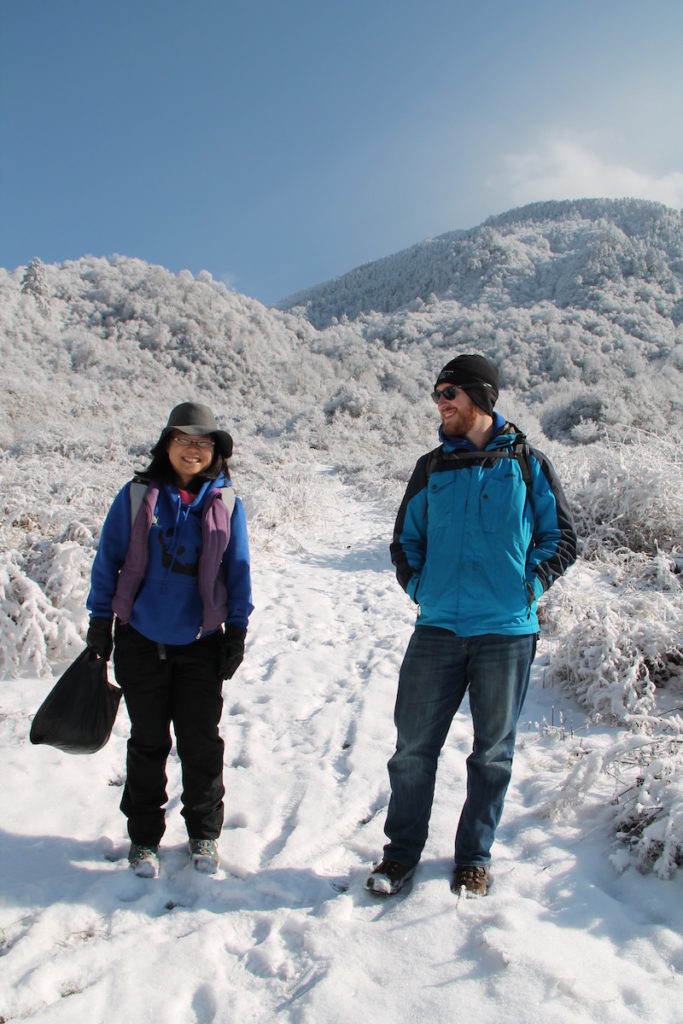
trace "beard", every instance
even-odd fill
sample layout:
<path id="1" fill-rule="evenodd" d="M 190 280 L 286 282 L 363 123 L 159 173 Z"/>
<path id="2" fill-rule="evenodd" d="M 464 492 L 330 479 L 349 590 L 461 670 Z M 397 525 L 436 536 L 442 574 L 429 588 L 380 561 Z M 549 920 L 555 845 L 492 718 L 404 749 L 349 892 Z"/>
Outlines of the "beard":
<path id="1" fill-rule="evenodd" d="M 480 411 L 477 406 L 473 404 L 469 408 L 462 410 L 457 408 L 446 422 L 442 421 L 442 430 L 444 435 L 449 436 L 466 436 L 476 423 Z"/>

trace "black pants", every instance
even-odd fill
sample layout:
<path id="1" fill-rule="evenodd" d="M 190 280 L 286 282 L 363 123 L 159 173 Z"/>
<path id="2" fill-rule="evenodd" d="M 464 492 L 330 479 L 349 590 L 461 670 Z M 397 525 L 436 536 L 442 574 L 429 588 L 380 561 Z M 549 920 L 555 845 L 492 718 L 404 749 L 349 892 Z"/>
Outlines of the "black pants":
<path id="1" fill-rule="evenodd" d="M 165 830 L 166 762 L 171 749 L 171 723 L 174 730 L 182 771 L 182 811 L 189 837 L 216 839 L 221 831 L 224 813 L 223 760 L 224 744 L 219 734 L 219 725 L 222 712 L 222 683 L 218 676 L 220 633 L 187 645 L 159 645 L 147 639 L 131 627 L 116 623 L 114 662 L 116 679 L 122 689 L 131 723 L 127 752 L 127 778 L 120 807 L 128 820 L 128 831 L 132 842 L 141 845 L 157 846 Z"/>

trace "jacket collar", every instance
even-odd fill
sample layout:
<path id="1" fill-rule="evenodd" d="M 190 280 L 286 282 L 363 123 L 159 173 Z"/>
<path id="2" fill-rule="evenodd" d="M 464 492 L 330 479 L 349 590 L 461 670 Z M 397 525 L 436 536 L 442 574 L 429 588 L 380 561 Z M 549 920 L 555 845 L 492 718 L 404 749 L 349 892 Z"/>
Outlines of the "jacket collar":
<path id="1" fill-rule="evenodd" d="M 189 507 L 195 509 L 201 507 L 205 498 L 211 490 L 224 487 L 228 485 L 226 480 L 222 473 L 214 480 L 205 480 L 200 489 L 197 493 Z M 169 483 L 163 486 L 165 491 L 172 502 L 180 501 L 180 497 L 177 485 Z"/>

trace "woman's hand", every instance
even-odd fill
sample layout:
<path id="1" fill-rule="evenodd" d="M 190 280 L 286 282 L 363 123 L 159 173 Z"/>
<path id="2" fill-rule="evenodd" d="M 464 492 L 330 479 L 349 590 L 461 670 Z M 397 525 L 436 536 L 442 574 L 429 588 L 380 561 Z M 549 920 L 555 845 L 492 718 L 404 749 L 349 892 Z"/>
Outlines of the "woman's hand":
<path id="1" fill-rule="evenodd" d="M 222 640 L 219 661 L 219 674 L 221 680 L 231 679 L 244 658 L 244 654 L 246 631 L 238 627 L 227 625 Z"/>
<path id="2" fill-rule="evenodd" d="M 113 621 L 99 618 L 91 617 L 89 626 L 86 637 L 86 641 L 87 647 L 99 657 L 108 662 L 113 649 L 112 630 Z"/>

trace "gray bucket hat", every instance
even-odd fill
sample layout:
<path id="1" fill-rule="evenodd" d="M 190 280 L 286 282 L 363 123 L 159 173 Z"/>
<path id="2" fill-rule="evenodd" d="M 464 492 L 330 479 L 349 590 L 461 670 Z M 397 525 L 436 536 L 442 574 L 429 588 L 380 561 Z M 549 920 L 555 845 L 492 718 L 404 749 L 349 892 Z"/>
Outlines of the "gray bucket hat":
<path id="1" fill-rule="evenodd" d="M 208 406 L 191 402 L 184 402 L 174 407 L 169 416 L 168 421 L 152 451 L 154 453 L 162 447 L 169 434 L 174 430 L 178 430 L 186 434 L 195 436 L 212 435 L 219 453 L 226 459 L 232 454 L 233 446 L 233 441 L 230 434 L 218 428 L 214 415 Z"/>

